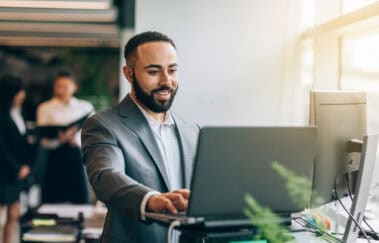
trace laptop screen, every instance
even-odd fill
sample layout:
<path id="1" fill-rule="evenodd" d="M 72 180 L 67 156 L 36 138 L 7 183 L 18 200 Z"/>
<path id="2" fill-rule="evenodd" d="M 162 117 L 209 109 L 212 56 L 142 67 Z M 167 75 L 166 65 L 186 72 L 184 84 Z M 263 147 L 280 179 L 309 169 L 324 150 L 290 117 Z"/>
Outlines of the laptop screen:
<path id="1" fill-rule="evenodd" d="M 261 206 L 267 207 L 277 213 L 287 213 L 300 211 L 308 205 L 298 205 L 291 200 L 284 178 L 273 169 L 273 163 L 276 162 L 288 170 L 308 179 L 312 183 L 314 162 L 316 151 L 316 138 L 317 128 L 313 127 L 205 127 L 201 129 L 191 184 L 191 194 L 187 216 L 198 217 L 243 217 L 243 211 L 247 206 L 244 198 L 246 194 L 250 194 Z M 311 187 L 303 189 L 311 190 Z"/>

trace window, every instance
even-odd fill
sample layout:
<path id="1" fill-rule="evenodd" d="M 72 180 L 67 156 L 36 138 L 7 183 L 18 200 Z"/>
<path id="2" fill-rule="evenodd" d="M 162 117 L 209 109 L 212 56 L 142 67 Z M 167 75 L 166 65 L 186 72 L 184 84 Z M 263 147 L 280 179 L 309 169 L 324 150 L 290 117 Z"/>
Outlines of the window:
<path id="1" fill-rule="evenodd" d="M 354 36 L 350 37 L 343 37 L 342 43 L 341 68 L 341 88 L 351 90 L 362 90 L 367 91 L 368 107 L 367 106 L 368 126 L 369 133 L 379 133 L 379 54 L 379 27 L 378 30 L 372 31 Z"/>
<path id="2" fill-rule="evenodd" d="M 363 7 L 365 7 L 375 2 L 377 2 L 377 0 L 342 0 L 342 13 L 345 14 L 352 12 L 359 9 Z"/>
<path id="3" fill-rule="evenodd" d="M 330 89 L 363 90 L 367 92 L 367 104 L 368 134 L 379 133 L 379 38 L 379 0 L 331 0 L 329 1 L 317 1 L 313 7 L 315 12 L 314 19 L 315 26 L 308 25 L 301 37 L 300 50 L 301 54 L 299 59 L 300 65 L 299 74 L 303 84 L 311 82 L 313 87 L 319 89 Z M 377 162 L 374 174 L 379 174 L 379 152 L 378 150 Z M 373 183 L 379 188 L 379 177 L 375 176 Z M 312 50 L 305 47 L 309 41 L 313 41 Z M 309 8 L 303 8 L 304 11 L 310 12 Z M 313 58 L 313 62 L 309 62 L 309 57 Z"/>

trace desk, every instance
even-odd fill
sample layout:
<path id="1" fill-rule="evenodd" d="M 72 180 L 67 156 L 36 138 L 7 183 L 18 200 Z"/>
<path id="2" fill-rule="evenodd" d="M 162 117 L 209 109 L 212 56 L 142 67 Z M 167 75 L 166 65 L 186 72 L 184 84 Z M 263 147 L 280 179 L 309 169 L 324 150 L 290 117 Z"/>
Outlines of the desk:
<path id="1" fill-rule="evenodd" d="M 226 228 L 225 230 L 211 230 L 207 231 L 202 229 L 196 229 L 194 230 L 182 228 L 183 235 L 180 240 L 180 243 L 228 243 L 231 241 L 244 241 L 251 240 L 253 236 L 251 230 L 243 229 L 234 229 L 236 230 Z M 305 231 L 292 232 L 292 234 L 296 239 L 292 242 L 299 243 L 322 243 L 329 242 L 317 236 L 313 233 Z M 374 224 L 379 225 L 379 220 L 374 221 L 370 221 L 370 223 L 375 229 Z M 356 241 L 359 243 L 363 242 L 367 242 L 367 240 L 361 238 Z M 379 242 L 379 241 L 370 240 L 372 243 Z M 292 227 L 290 228 L 301 229 L 298 227 Z M 292 225 L 296 224 L 294 221 Z M 342 235 L 339 237 L 342 239 Z"/>
<path id="2" fill-rule="evenodd" d="M 294 243 L 322 243 L 329 242 L 325 240 L 315 236 L 315 234 L 308 232 L 296 232 L 292 234 L 295 238 Z M 231 240 L 230 239 L 224 240 L 213 238 L 201 239 L 197 239 L 191 238 L 193 239 L 181 239 L 180 243 L 227 243 Z M 252 236 L 246 233 L 244 237 L 242 232 L 238 237 L 232 239 L 235 240 L 241 240 L 241 241 L 245 240 L 249 240 L 253 237 Z M 367 243 L 367 240 L 361 238 L 357 240 L 357 243 Z M 379 241 L 369 240 L 373 243 L 379 243 Z"/>
<path id="3" fill-rule="evenodd" d="M 311 243 L 323 243 L 328 242 L 324 240 L 316 237 L 313 233 L 307 232 L 297 232 L 293 234 L 296 239 L 295 242 L 298 243 L 306 243 L 304 242 Z M 361 238 L 357 240 L 357 243 L 363 243 L 363 242 L 367 243 L 367 240 L 365 239 L 361 239 Z M 379 242 L 379 241 L 370 240 L 372 243 L 377 242 Z"/>
<path id="4" fill-rule="evenodd" d="M 60 217 L 66 217 L 73 218 L 77 217 L 78 213 L 82 211 L 84 218 L 84 226 L 82 232 L 83 236 L 90 235 L 95 236 L 95 235 L 99 236 L 102 232 L 104 222 L 107 209 L 100 206 L 84 205 L 60 204 L 45 204 L 38 209 L 38 213 L 47 214 L 56 213 Z"/>
<path id="5" fill-rule="evenodd" d="M 46 227 L 39 232 L 37 227 L 22 232 L 21 236 L 22 242 L 56 242 L 57 238 L 62 242 L 84 242 L 84 239 L 98 239 L 102 231 L 103 226 L 106 212 L 106 209 L 88 205 L 57 204 L 46 204 L 48 205 L 43 205 L 35 212 L 38 214 L 56 214 L 60 218 L 67 218 L 78 219 L 79 213 L 82 213 L 84 221 L 83 226 L 78 228 L 79 232 L 80 239 L 76 239 L 75 235 L 68 233 L 69 234 L 62 233 L 62 229 L 56 230 L 53 228 Z"/>

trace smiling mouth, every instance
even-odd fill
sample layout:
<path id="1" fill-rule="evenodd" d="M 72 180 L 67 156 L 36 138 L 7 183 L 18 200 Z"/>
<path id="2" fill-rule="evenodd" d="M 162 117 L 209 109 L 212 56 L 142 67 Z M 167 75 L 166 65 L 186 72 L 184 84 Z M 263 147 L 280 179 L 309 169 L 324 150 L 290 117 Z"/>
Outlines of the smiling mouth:
<path id="1" fill-rule="evenodd" d="M 164 90 L 156 92 L 156 94 L 161 95 L 167 95 L 171 93 L 171 91 L 167 90 Z"/>
<path id="2" fill-rule="evenodd" d="M 162 91 L 155 92 L 155 94 L 157 98 L 157 99 L 162 100 L 166 100 L 170 99 L 172 91 L 168 90 L 160 90 Z"/>

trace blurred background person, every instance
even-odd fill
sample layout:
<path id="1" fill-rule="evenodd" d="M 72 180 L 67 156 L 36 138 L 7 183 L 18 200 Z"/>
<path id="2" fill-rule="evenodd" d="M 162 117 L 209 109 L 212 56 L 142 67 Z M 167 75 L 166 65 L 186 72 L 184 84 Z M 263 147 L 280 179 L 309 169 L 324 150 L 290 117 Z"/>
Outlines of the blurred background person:
<path id="1" fill-rule="evenodd" d="M 42 203 L 55 203 L 70 202 L 76 204 L 85 204 L 89 203 L 89 195 L 88 191 L 87 180 L 81 160 L 80 139 L 79 128 L 75 126 L 59 133 L 56 139 L 41 138 L 41 146 L 47 150 L 47 162 L 44 179 L 42 183 Z M 37 126 L 58 125 L 66 125 L 94 111 L 92 104 L 86 101 L 75 98 L 74 95 L 78 88 L 74 75 L 70 72 L 66 70 L 60 72 L 55 76 L 53 90 L 54 95 L 51 99 L 40 104 L 37 109 Z"/>
<path id="2" fill-rule="evenodd" d="M 26 132 L 26 126 L 21 112 L 21 108 L 25 98 L 25 93 L 22 80 L 16 77 L 10 76 L 4 76 L 0 81 L 0 217 L 6 210 L 6 220 L 3 231 L 3 243 L 12 243 L 12 239 L 15 234 L 15 230 L 20 214 L 20 204 L 19 200 L 22 183 L 30 173 L 30 169 L 33 159 L 32 147 L 28 144 L 25 136 Z"/>

